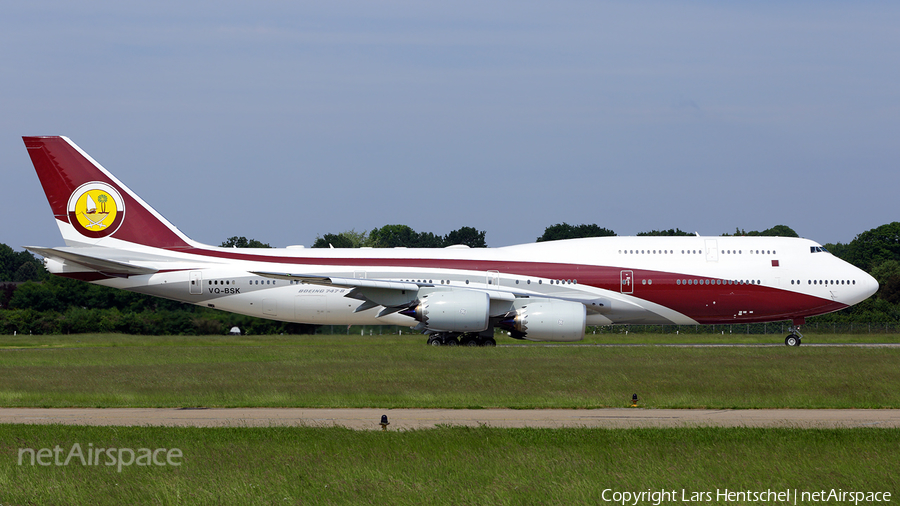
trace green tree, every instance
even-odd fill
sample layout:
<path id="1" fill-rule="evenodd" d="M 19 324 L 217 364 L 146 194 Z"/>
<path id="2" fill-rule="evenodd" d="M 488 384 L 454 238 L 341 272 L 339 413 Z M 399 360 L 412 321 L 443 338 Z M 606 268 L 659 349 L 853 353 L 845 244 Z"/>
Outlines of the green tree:
<path id="1" fill-rule="evenodd" d="M 846 260 L 848 252 L 848 245 L 841 243 L 831 244 L 833 243 L 828 243 L 823 246 L 828 250 L 828 251 L 839 258 Z"/>
<path id="2" fill-rule="evenodd" d="M 882 262 L 889 260 L 900 260 L 900 222 L 892 222 L 861 233 L 844 248 L 835 245 L 829 250 L 836 254 L 840 250 L 840 257 L 849 262 L 867 271 L 871 271 Z"/>
<path id="3" fill-rule="evenodd" d="M 722 234 L 722 236 L 727 236 L 731 235 L 736 236 L 756 236 L 779 237 L 799 237 L 799 235 L 791 228 L 785 225 L 777 225 L 771 228 L 761 231 L 748 231 L 738 228 L 737 227 L 734 234 Z"/>
<path id="4" fill-rule="evenodd" d="M 49 289 L 41 283 L 27 282 L 16 288 L 9 303 L 10 309 L 30 309 L 36 311 L 63 311 L 66 307 L 66 302 L 60 300 L 56 296 L 55 292 Z"/>
<path id="5" fill-rule="evenodd" d="M 796 231 L 785 225 L 777 225 L 769 229 L 760 232 L 759 236 L 793 237 L 799 237 Z"/>
<path id="6" fill-rule="evenodd" d="M 48 277 L 48 272 L 43 268 L 43 263 L 28 251 L 15 252 L 12 248 L 5 244 L 0 244 L 0 281 L 39 281 Z"/>
<path id="7" fill-rule="evenodd" d="M 540 242 L 576 238 L 594 237 L 615 236 L 615 232 L 606 228 L 602 228 L 595 224 L 584 224 L 575 226 L 564 223 L 553 225 L 546 228 L 543 235 L 537 238 L 536 242 Z"/>
<path id="8" fill-rule="evenodd" d="M 326 234 L 316 238 L 316 242 L 311 246 L 314 248 L 361 248 L 364 246 L 371 246 L 369 243 L 369 236 L 368 232 L 358 232 L 352 229 L 343 231 L 339 234 Z"/>
<path id="9" fill-rule="evenodd" d="M 692 236 L 695 234 L 683 231 L 679 228 L 674 229 L 662 230 L 654 230 L 647 232 L 642 232 L 637 234 L 637 236 Z"/>
<path id="10" fill-rule="evenodd" d="M 893 304 L 900 303 L 900 261 L 894 259 L 890 259 L 882 262 L 872 269 L 870 273 L 879 283 L 879 289 L 876 296 Z"/>
<path id="11" fill-rule="evenodd" d="M 350 239 L 342 234 L 325 234 L 324 236 L 318 237 L 312 246 L 312 248 L 351 248 L 355 247 Z"/>
<path id="12" fill-rule="evenodd" d="M 229 238 L 220 245 L 220 247 L 235 248 L 272 248 L 268 243 L 263 243 L 254 239 L 248 239 L 243 236 L 234 236 Z"/>
<path id="13" fill-rule="evenodd" d="M 419 235 L 410 227 L 406 225 L 386 225 L 382 227 L 374 229 L 369 233 L 369 238 L 371 246 L 379 248 L 410 247 L 417 247 Z"/>
<path id="14" fill-rule="evenodd" d="M 440 248 L 444 246 L 444 238 L 431 232 L 420 232 L 414 246 L 415 248 Z"/>
<path id="15" fill-rule="evenodd" d="M 449 233 L 442 237 L 430 232 L 418 232 L 406 225 L 387 225 L 380 228 L 374 229 L 369 233 L 352 230 L 343 232 L 339 234 L 326 234 L 319 236 L 313 244 L 312 248 L 347 248 L 370 247 L 386 248 L 393 247 L 422 248 L 440 248 L 453 245 L 463 244 L 473 248 L 486 247 L 484 231 L 479 231 L 472 227 L 462 227 Z"/>
<path id="16" fill-rule="evenodd" d="M 456 245 L 465 245 L 471 248 L 486 248 L 485 236 L 487 232 L 478 230 L 472 227 L 464 227 L 450 232 L 444 237 L 443 242 L 444 247 Z"/>
<path id="17" fill-rule="evenodd" d="M 40 270 L 44 270 L 36 264 L 31 262 L 24 262 L 18 267 L 13 275 L 13 281 L 21 282 L 26 281 L 34 281 L 39 280 L 42 278 Z"/>
<path id="18" fill-rule="evenodd" d="M 0 309 L 8 309 L 11 300 L 16 288 L 14 284 L 10 283 L 4 283 L 0 282 Z"/>
<path id="19" fill-rule="evenodd" d="M 338 248 L 358 248 L 366 246 L 371 246 L 367 232 L 358 232 L 353 229 L 336 234 L 326 234 L 317 238 L 312 247 L 315 248 L 327 248 L 331 247 Z"/>
<path id="20" fill-rule="evenodd" d="M 406 225 L 387 225 L 380 228 L 372 230 L 368 236 L 368 245 L 378 248 L 392 248 L 396 247 L 417 248 L 438 248 L 443 247 L 443 238 L 430 232 L 426 232 L 418 233 L 410 227 Z"/>

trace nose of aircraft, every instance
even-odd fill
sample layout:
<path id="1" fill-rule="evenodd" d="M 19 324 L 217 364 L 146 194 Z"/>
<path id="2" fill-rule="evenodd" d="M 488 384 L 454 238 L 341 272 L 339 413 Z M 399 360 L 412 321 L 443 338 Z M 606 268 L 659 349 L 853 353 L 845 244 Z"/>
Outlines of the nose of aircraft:
<path id="1" fill-rule="evenodd" d="M 851 305 L 859 303 L 875 294 L 879 288 L 879 284 L 876 279 L 864 271 L 859 268 L 857 274 L 858 284 L 852 294 L 852 299 L 846 302 Z"/>

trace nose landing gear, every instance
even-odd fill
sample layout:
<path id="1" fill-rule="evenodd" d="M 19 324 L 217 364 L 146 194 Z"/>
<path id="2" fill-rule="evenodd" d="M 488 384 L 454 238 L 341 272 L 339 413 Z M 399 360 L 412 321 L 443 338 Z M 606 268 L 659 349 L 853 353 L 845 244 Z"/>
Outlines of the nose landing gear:
<path id="1" fill-rule="evenodd" d="M 785 346 L 800 346 L 801 344 L 802 335 L 799 330 L 799 326 L 791 326 L 789 329 L 789 335 L 785 339 Z"/>

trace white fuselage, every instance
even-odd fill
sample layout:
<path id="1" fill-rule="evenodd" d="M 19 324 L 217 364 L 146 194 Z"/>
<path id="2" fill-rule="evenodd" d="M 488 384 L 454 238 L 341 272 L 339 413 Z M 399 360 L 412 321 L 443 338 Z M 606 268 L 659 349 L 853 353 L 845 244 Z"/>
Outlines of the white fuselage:
<path id="1" fill-rule="evenodd" d="M 345 297 L 351 288 L 318 285 L 256 275 L 251 272 L 301 272 L 306 275 L 402 281 L 474 290 L 586 302 L 588 324 L 651 323 L 687 324 L 767 321 L 819 314 L 857 303 L 871 295 L 878 286 L 868 274 L 820 249 L 820 245 L 805 239 L 753 237 L 608 237 L 570 240 L 483 249 L 237 249 L 201 247 L 185 252 L 167 252 L 165 259 L 132 260 L 133 264 L 159 269 L 155 274 L 103 280 L 102 284 L 262 318 L 317 324 L 415 325 L 413 318 L 397 314 L 378 317 L 375 309 L 354 313 L 360 302 Z M 591 310 L 590 301 L 605 300 L 604 306 Z"/>

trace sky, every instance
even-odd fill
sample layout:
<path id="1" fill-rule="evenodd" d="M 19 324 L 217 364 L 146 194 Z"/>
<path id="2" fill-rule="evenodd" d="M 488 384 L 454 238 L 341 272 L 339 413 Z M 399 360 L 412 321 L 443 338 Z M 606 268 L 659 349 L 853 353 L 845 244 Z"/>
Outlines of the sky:
<path id="1" fill-rule="evenodd" d="M 900 4 L 893 2 L 740 2 L 540 1 L 374 2 L 236 1 L 198 2 L 40 1 L 7 3 L 0 18 L 0 174 L 7 217 L 0 225 L 0 241 L 14 247 L 64 245 L 20 136 L 66 135 L 192 239 L 215 246 L 231 236 L 245 236 L 278 246 L 311 245 L 319 235 L 399 224 L 442 235 L 466 225 L 485 231 L 489 247 L 532 242 L 551 224 L 596 224 L 624 235 L 671 227 L 707 235 L 766 229 L 781 223 L 820 243 L 848 242 L 861 232 L 900 219 Z"/>

